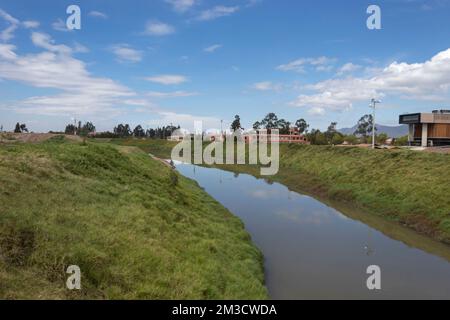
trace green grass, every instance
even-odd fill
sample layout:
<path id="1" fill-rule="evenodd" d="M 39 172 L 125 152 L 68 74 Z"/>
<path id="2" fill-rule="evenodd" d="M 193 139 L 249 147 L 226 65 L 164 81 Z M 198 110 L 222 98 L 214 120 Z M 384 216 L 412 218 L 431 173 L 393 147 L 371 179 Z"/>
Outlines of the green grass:
<path id="1" fill-rule="evenodd" d="M 55 138 L 50 141 L 38 144 L 0 144 L 0 298 L 15 299 L 19 298 L 82 299 L 253 299 L 266 298 L 261 254 L 252 244 L 249 236 L 240 220 L 207 195 L 196 183 L 179 175 L 136 148 L 126 148 L 104 143 L 69 143 L 60 138 Z M 66 267 L 73 264 L 80 266 L 82 274 L 82 291 L 70 291 L 65 288 Z"/>
<path id="2" fill-rule="evenodd" d="M 450 170 L 450 155 L 402 150 L 378 150 L 324 146 L 311 146 L 283 145 L 280 151 L 282 168 L 280 174 L 288 184 L 296 184 L 326 195 L 330 198 L 352 203 L 370 212 L 407 225 L 420 232 L 424 233 L 444 242 L 450 242 L 450 181 L 448 177 Z M 294 179 L 296 173 L 299 180 Z M 287 174 L 291 172 L 295 175 Z"/>
<path id="3" fill-rule="evenodd" d="M 450 180 L 448 175 L 450 171 L 450 154 L 442 154 L 412 151 L 400 149 L 392 150 L 375 150 L 352 147 L 285 145 L 280 145 L 280 170 L 277 175 L 268 178 L 282 183 L 293 189 L 314 195 L 322 199 L 327 199 L 349 205 L 363 212 L 383 217 L 400 223 L 440 241 L 450 243 Z M 223 167 L 230 170 L 259 175 L 259 168 L 255 166 L 232 165 Z M 162 147 L 156 147 L 158 139 L 151 143 L 141 142 L 149 153 L 154 149 L 161 152 Z M 167 149 L 167 141 L 160 143 Z M 171 152 L 168 152 L 161 157 L 169 157 Z"/>
<path id="4" fill-rule="evenodd" d="M 124 146 L 134 146 L 138 147 L 144 151 L 152 154 L 157 157 L 164 159 L 170 159 L 172 148 L 178 143 L 172 141 L 157 139 L 111 139 L 111 143 L 112 143 Z"/>

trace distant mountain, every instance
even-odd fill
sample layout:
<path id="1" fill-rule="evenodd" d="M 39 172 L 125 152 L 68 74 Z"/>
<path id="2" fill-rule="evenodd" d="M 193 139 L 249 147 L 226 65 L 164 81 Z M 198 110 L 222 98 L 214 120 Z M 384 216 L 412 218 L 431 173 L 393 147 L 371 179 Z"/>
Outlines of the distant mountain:
<path id="1" fill-rule="evenodd" d="M 388 135 L 389 137 L 396 138 L 407 135 L 408 133 L 408 125 L 391 126 L 377 125 L 377 134 L 384 133 Z M 337 130 L 343 134 L 353 134 L 358 126 L 355 125 L 354 127 L 350 128 L 345 128 L 339 129 Z"/>

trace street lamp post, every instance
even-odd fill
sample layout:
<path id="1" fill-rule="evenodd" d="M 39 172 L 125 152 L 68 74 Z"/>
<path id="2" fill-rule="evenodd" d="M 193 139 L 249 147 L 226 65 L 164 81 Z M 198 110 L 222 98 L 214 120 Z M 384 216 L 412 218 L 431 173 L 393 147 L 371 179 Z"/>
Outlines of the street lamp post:
<path id="1" fill-rule="evenodd" d="M 375 118 L 376 104 L 378 104 L 382 102 L 378 100 L 372 98 L 370 107 L 373 108 L 373 112 L 372 127 L 372 149 L 375 149 L 375 135 L 376 125 Z"/>

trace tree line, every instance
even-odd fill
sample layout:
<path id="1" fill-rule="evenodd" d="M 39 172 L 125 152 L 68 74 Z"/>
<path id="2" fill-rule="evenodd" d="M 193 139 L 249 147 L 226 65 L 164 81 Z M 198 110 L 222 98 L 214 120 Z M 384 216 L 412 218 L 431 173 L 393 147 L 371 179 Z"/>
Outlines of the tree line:
<path id="1" fill-rule="evenodd" d="M 155 138 L 164 139 L 171 136 L 174 131 L 181 128 L 179 126 L 176 127 L 172 125 L 154 128 L 144 129 L 142 125 L 138 125 L 132 129 L 129 124 L 119 124 L 114 127 L 112 131 L 96 132 L 96 129 L 93 123 L 89 122 L 82 124 L 80 120 L 77 125 L 72 124 L 68 124 L 65 129 L 65 134 L 85 136 L 94 135 L 99 138 L 126 138 L 130 137 L 143 138 Z"/>
<path id="2" fill-rule="evenodd" d="M 309 131 L 310 125 L 303 118 L 296 120 L 294 124 L 284 119 L 279 119 L 275 113 L 269 113 L 260 121 L 256 121 L 253 125 L 253 129 L 257 131 L 263 129 L 265 129 L 269 132 L 274 129 L 278 129 L 280 134 L 289 134 L 291 128 L 296 128 L 298 133 L 305 135 L 310 143 L 316 145 L 336 145 L 346 142 L 350 144 L 367 143 L 371 143 L 372 139 L 372 131 L 374 127 L 373 120 L 373 116 L 369 114 L 362 116 L 357 123 L 355 131 L 351 134 L 345 135 L 337 130 L 337 122 L 331 122 L 326 131 L 322 131 L 318 129 L 312 129 Z M 242 129 L 240 122 L 240 116 L 236 115 L 231 125 L 232 130 Z M 376 142 L 381 144 L 385 143 L 388 137 L 384 132 L 376 136 Z M 407 140 L 406 136 L 398 139 L 398 144 L 406 144 Z M 376 125 L 375 127 L 374 131 L 377 131 Z"/>
<path id="3" fill-rule="evenodd" d="M 310 126 L 305 119 L 301 118 L 292 123 L 282 118 L 280 118 L 274 113 L 268 113 L 263 119 L 254 123 L 252 128 L 257 131 L 262 129 L 271 130 L 278 129 L 280 134 L 289 134 L 291 129 L 295 128 L 297 133 L 305 135 L 310 143 L 316 145 L 336 145 L 346 142 L 350 144 L 367 143 L 371 143 L 372 138 L 373 122 L 373 117 L 369 114 L 362 116 L 357 123 L 355 131 L 351 134 L 347 135 L 343 134 L 337 130 L 337 122 L 331 122 L 326 131 L 322 131 L 318 129 L 313 129 L 309 130 Z M 171 125 L 154 128 L 150 128 L 144 129 L 141 124 L 133 128 L 128 124 L 119 124 L 114 127 L 112 131 L 100 132 L 96 132 L 96 126 L 91 122 L 84 122 L 79 121 L 75 124 L 68 124 L 65 129 L 64 134 L 87 136 L 94 135 L 99 138 L 125 138 L 132 137 L 141 138 L 164 139 L 170 137 L 175 130 L 180 129 L 180 125 L 176 126 Z M 241 124 L 241 118 L 236 114 L 230 126 L 231 130 L 235 131 L 240 129 L 245 130 Z M 14 130 L 15 133 L 20 133 L 29 132 L 25 124 L 17 123 Z M 385 143 L 388 137 L 385 133 L 376 135 L 376 142 L 381 144 Z M 407 137 L 398 138 L 398 144 L 407 144 Z M 374 130 L 377 131 L 376 125 Z"/>

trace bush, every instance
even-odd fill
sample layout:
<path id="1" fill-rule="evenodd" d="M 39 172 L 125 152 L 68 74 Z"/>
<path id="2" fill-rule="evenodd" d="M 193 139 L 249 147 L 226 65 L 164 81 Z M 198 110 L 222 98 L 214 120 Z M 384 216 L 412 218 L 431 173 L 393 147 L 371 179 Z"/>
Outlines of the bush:
<path id="1" fill-rule="evenodd" d="M 396 138 L 394 141 L 394 145 L 397 146 L 407 146 L 409 144 L 408 137 L 409 136 L 401 136 L 403 137 Z"/>

